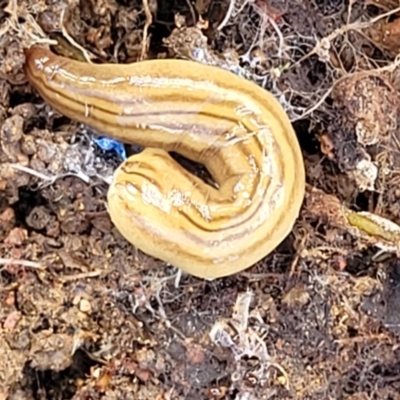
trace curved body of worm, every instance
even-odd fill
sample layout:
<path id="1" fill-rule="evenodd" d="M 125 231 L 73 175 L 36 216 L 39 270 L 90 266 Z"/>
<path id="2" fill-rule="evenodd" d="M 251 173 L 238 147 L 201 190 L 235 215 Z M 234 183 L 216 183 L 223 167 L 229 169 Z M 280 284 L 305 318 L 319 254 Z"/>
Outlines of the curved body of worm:
<path id="1" fill-rule="evenodd" d="M 184 60 L 154 60 L 125 65 L 106 64 L 98 65 L 84 63 L 57 56 L 42 47 L 33 47 L 26 51 L 25 72 L 30 82 L 46 102 L 63 114 L 123 142 L 144 146 L 145 150 L 123 162 L 115 172 L 108 194 L 109 213 L 115 226 L 128 241 L 144 252 L 184 270 L 194 276 L 211 279 L 234 274 L 253 265 L 274 250 L 290 232 L 299 214 L 305 192 L 305 174 L 303 160 L 298 141 L 289 119 L 278 101 L 268 92 L 253 83 L 222 69 Z M 219 187 L 214 189 L 186 170 L 170 157 L 171 150 L 205 166 Z"/>

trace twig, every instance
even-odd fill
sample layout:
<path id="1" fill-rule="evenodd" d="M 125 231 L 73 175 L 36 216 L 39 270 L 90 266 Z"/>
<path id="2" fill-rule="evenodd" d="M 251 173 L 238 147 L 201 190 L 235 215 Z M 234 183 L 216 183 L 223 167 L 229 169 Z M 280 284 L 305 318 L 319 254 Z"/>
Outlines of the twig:
<path id="1" fill-rule="evenodd" d="M 17 164 L 9 163 L 7 165 L 13 168 L 22 172 L 24 172 L 43 180 L 49 182 L 49 184 L 53 184 L 56 180 L 61 179 L 65 177 L 72 176 L 76 177 L 80 179 L 84 182 L 88 184 L 90 182 L 90 178 L 82 172 L 75 173 L 71 172 L 63 174 L 51 176 L 46 175 L 27 167 Z M 106 182 L 108 181 L 104 179 Z"/>
<path id="2" fill-rule="evenodd" d="M 25 267 L 36 268 L 43 268 L 43 266 L 39 263 L 27 260 L 9 259 L 4 258 L 0 258 L 0 265 L 20 265 Z"/>
<path id="3" fill-rule="evenodd" d="M 291 120 L 293 122 L 297 120 L 302 119 L 306 116 L 310 114 L 318 108 L 325 100 L 330 94 L 332 92 L 333 88 L 333 86 L 331 86 L 317 102 L 313 106 L 309 108 L 300 115 L 296 117 Z M 337 81 L 338 83 L 342 78 Z"/>
<path id="4" fill-rule="evenodd" d="M 272 26 L 276 32 L 278 36 L 279 40 L 279 44 L 278 53 L 277 55 L 280 60 L 282 57 L 282 53 L 284 45 L 284 38 L 282 33 L 278 26 L 274 20 L 274 19 L 268 16 L 267 17 L 267 18 L 269 22 Z"/>
<path id="5" fill-rule="evenodd" d="M 232 15 L 233 11 L 235 7 L 235 0 L 230 0 L 229 6 L 226 14 L 222 22 L 218 25 L 217 30 L 220 31 L 225 27 Z"/>
<path id="6" fill-rule="evenodd" d="M 194 10 L 193 5 L 192 5 L 190 0 L 186 0 L 186 2 L 190 11 L 193 22 L 194 24 L 196 21 L 196 15 Z"/>
<path id="7" fill-rule="evenodd" d="M 314 47 L 310 52 L 305 55 L 299 60 L 290 66 L 290 69 L 299 64 L 307 58 L 314 54 L 315 54 L 319 51 L 323 44 L 330 43 L 338 36 L 343 34 L 351 30 L 358 30 L 366 28 L 372 25 L 378 21 L 395 13 L 400 12 L 400 7 L 396 8 L 396 9 L 389 11 L 374 18 L 369 21 L 365 22 L 355 22 L 339 28 L 334 31 L 326 37 L 321 39 Z"/>
<path id="8" fill-rule="evenodd" d="M 145 25 L 143 30 L 142 47 L 141 53 L 140 60 L 147 58 L 146 54 L 147 52 L 148 32 L 148 29 L 152 23 L 152 15 L 149 7 L 148 0 L 142 0 L 146 19 Z"/>
<path id="9" fill-rule="evenodd" d="M 81 280 L 89 278 L 94 278 L 102 275 L 105 271 L 103 270 L 93 270 L 95 271 L 90 271 L 88 272 L 71 275 L 61 276 L 57 277 L 63 282 L 68 282 L 76 280 Z"/>
<path id="10" fill-rule="evenodd" d="M 52 183 L 57 180 L 58 176 L 53 176 L 51 177 L 49 176 L 27 167 L 17 164 L 9 163 L 7 165 L 19 171 L 24 172 L 28 174 L 36 177 L 42 180 L 51 182 Z"/>
<path id="11" fill-rule="evenodd" d="M 74 47 L 80 50 L 85 59 L 88 63 L 92 63 L 92 62 L 88 54 L 88 51 L 73 39 L 69 34 L 66 28 L 65 27 L 64 20 L 65 12 L 66 8 L 64 6 L 61 10 L 60 17 L 60 24 L 62 33 L 66 40 Z"/>
<path id="12" fill-rule="evenodd" d="M 339 78 L 324 94 L 313 106 L 309 108 L 302 114 L 292 119 L 292 122 L 301 119 L 310 114 L 317 109 L 330 94 L 336 85 L 345 79 L 355 76 L 366 76 L 375 75 L 379 76 L 383 72 L 392 72 L 400 66 L 400 55 L 397 55 L 394 61 L 390 64 L 386 66 L 370 70 L 364 71 L 360 71 L 345 75 Z"/>

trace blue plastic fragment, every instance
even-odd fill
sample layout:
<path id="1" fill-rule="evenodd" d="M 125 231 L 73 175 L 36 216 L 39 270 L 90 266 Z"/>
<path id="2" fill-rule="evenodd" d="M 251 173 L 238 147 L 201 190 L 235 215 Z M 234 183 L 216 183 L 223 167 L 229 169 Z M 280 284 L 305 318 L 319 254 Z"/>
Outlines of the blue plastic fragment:
<path id="1" fill-rule="evenodd" d="M 95 143 L 103 150 L 106 151 L 115 151 L 124 161 L 127 158 L 125 149 L 124 145 L 120 142 L 116 141 L 116 140 L 105 137 L 100 137 L 102 138 L 94 138 Z"/>

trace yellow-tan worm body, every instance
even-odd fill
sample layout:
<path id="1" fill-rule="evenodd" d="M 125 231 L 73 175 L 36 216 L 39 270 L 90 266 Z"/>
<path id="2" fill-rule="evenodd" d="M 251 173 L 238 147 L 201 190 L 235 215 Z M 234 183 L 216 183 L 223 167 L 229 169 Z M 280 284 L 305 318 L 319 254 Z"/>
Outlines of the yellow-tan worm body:
<path id="1" fill-rule="evenodd" d="M 106 64 L 96 65 L 80 62 L 57 56 L 45 48 L 33 47 L 26 51 L 25 71 L 29 81 L 47 103 L 66 116 L 83 123 L 124 143 L 141 145 L 146 149 L 122 163 L 116 171 L 108 191 L 108 203 L 110 216 L 116 227 L 129 242 L 146 253 L 171 264 L 195 276 L 210 279 L 230 275 L 250 267 L 274 250 L 290 232 L 297 217 L 303 201 L 305 188 L 305 171 L 299 144 L 289 119 L 280 104 L 271 94 L 255 84 L 222 69 L 184 60 L 154 60 L 125 65 Z M 211 174 L 219 188 L 211 187 L 182 167 L 169 154 L 172 151 L 203 164 Z"/>

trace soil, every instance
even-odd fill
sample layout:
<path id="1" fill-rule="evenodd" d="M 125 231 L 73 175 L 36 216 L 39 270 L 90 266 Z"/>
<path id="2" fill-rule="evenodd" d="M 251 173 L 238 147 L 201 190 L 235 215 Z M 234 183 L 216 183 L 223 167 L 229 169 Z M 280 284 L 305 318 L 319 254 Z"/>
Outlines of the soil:
<path id="1" fill-rule="evenodd" d="M 400 400 L 400 288 L 399 235 L 367 231 L 360 221 L 351 229 L 342 211 L 367 212 L 400 225 L 399 93 L 400 11 L 397 0 L 142 0 L 61 0 L 12 0 L 0 2 L 0 400 L 61 400 L 130 399 L 134 400 L 223 399 L 242 400 L 297 399 Z M 24 76 L 24 49 L 35 43 L 50 47 L 55 53 L 96 62 L 129 63 L 151 58 L 177 57 L 217 65 L 254 81 L 277 96 L 293 122 L 303 153 L 309 186 L 302 211 L 291 234 L 271 255 L 243 273 L 212 281 L 194 278 L 133 248 L 119 233 L 108 218 L 106 199 L 108 183 L 121 158 L 115 151 L 105 151 L 97 143 L 98 133 L 54 111 L 35 91 Z"/>

